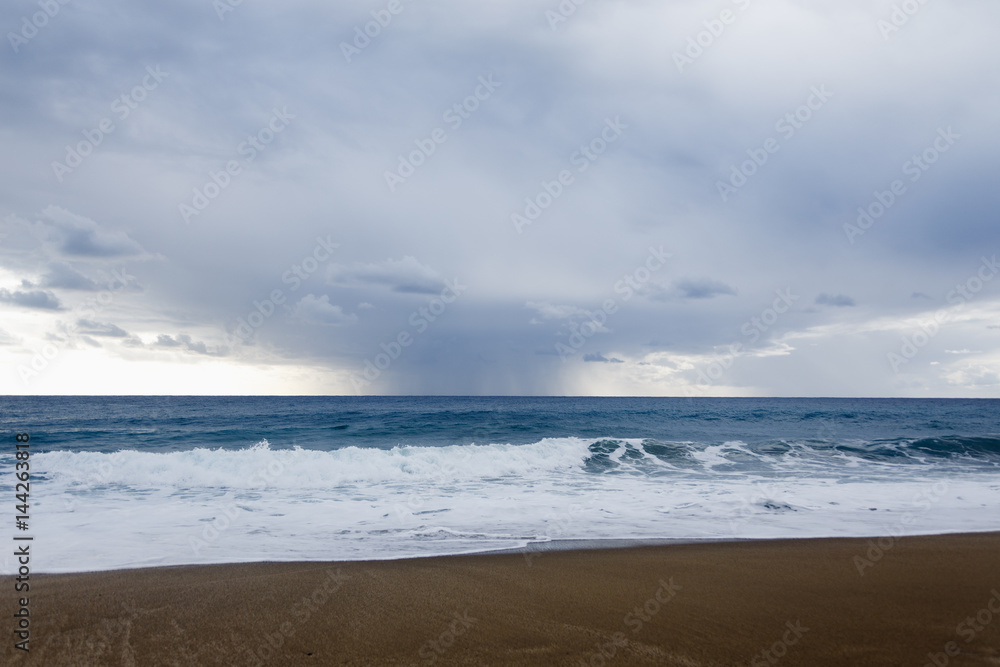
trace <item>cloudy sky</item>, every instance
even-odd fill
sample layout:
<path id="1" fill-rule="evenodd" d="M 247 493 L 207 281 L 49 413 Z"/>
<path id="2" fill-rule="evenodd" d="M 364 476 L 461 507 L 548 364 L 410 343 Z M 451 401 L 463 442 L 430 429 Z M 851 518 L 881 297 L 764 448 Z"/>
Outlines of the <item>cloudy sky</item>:
<path id="1" fill-rule="evenodd" d="M 192 0 L 158 3 L 76 0 L 13 1 L 0 14 L 0 299 L 0 394 L 411 394 L 1000 396 L 1000 234 L 997 227 L 1000 84 L 1000 8 L 995 1 L 719 0 L 711 2 L 370 0 L 363 2 Z"/>

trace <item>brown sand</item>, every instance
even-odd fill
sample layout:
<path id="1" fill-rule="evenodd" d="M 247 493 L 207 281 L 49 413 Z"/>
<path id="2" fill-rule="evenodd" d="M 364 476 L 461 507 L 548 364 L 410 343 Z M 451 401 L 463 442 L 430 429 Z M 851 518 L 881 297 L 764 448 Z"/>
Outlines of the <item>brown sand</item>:
<path id="1" fill-rule="evenodd" d="M 838 539 L 699 544 L 619 549 L 456 557 L 356 563 L 276 563 L 180 567 L 31 577 L 29 654 L 13 649 L 14 586 L 4 585 L 0 605 L 5 627 L 0 665 L 448 665 L 452 664 L 581 665 L 935 665 L 1000 665 L 1000 533 L 881 539 L 885 552 L 871 551 L 868 540 Z"/>

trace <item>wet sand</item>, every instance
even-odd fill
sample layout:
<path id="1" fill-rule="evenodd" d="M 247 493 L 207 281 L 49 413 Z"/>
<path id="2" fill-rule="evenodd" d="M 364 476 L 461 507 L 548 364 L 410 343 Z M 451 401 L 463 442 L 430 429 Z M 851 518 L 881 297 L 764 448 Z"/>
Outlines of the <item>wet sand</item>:
<path id="1" fill-rule="evenodd" d="M 77 574 L 30 575 L 30 653 L 14 649 L 17 601 L 11 576 L 0 598 L 5 627 L 0 662 L 5 665 L 560 665 L 914 665 L 1000 665 L 1000 533 L 988 533 L 873 540 L 859 539 L 781 540 L 448 557 L 357 563 L 274 563 L 156 568 Z"/>

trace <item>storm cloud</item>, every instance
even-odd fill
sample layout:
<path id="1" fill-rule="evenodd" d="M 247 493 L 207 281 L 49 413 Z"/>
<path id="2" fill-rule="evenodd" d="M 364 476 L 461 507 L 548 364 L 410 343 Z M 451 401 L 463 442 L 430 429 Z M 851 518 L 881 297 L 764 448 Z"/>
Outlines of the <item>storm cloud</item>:
<path id="1" fill-rule="evenodd" d="M 4 393 L 284 393 L 1000 396 L 1000 315 L 995 157 L 1000 151 L 994 97 L 1000 77 L 1000 6 L 986 0 L 923 4 L 902 15 L 891 0 L 801 3 L 784 0 L 721 0 L 719 4 L 631 2 L 568 4 L 539 0 L 475 3 L 435 0 L 404 2 L 385 20 L 385 3 L 343 4 L 296 0 L 281 4 L 180 1 L 153 5 L 75 0 L 31 30 L 36 3 L 8 3 L 0 11 L 5 42 L 0 55 L 0 344 Z M 25 371 L 42 351 L 59 360 L 42 371 Z"/>

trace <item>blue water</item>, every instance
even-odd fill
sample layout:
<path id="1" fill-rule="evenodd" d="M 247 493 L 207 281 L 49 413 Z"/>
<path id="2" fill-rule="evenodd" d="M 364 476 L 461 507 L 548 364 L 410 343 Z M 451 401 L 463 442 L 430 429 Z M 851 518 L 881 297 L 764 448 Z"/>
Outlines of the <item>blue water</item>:
<path id="1" fill-rule="evenodd" d="M 0 398 L 0 427 L 11 445 L 0 453 L 1 491 L 12 494 L 14 433 L 31 433 L 33 523 L 41 566 L 56 571 L 183 563 L 334 558 L 388 558 L 497 549 L 559 539 L 741 538 L 1000 530 L 1000 400 L 908 399 L 309 397 L 5 397 Z"/>
<path id="2" fill-rule="evenodd" d="M 991 451 L 1000 457 L 1000 400 L 876 399 L 647 398 L 369 397 L 0 397 L 0 427 L 8 433 L 28 429 L 39 451 L 61 450 L 110 452 L 125 448 L 167 452 L 199 447 L 240 449 L 266 438 L 273 448 L 296 446 L 327 451 L 348 446 L 379 448 L 499 443 L 526 444 L 545 438 L 573 436 L 587 438 L 616 437 L 711 443 L 739 440 L 755 445 L 791 441 L 887 443 L 951 438 L 953 453 Z"/>

